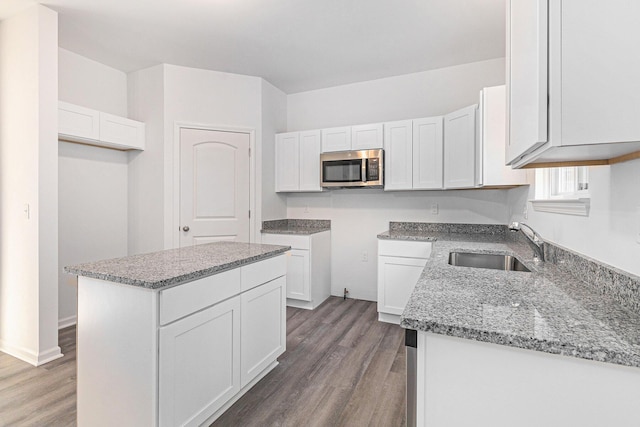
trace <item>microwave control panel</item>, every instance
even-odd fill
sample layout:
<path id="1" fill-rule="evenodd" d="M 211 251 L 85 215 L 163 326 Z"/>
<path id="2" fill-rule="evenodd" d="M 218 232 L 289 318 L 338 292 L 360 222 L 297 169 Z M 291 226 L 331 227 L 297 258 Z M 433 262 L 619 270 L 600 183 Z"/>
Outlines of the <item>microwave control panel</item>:
<path id="1" fill-rule="evenodd" d="M 379 180 L 379 163 L 380 159 L 378 158 L 369 158 L 371 159 L 367 159 L 366 180 L 369 181 L 375 181 Z"/>

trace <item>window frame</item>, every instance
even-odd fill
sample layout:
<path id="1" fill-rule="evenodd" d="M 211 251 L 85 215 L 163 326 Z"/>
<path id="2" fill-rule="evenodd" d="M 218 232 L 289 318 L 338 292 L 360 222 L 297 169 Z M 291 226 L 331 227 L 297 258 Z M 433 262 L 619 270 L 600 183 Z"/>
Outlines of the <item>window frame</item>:
<path id="1" fill-rule="evenodd" d="M 585 166 L 578 166 L 576 167 L 569 167 L 547 168 L 536 169 L 535 186 L 535 197 L 531 202 L 535 211 L 547 212 L 583 216 L 588 216 L 590 205 L 589 180 L 589 169 Z M 572 187 L 571 191 L 567 191 L 567 186 Z M 568 176 L 573 175 L 571 179 Z M 563 180 L 563 173 L 565 177 Z"/>

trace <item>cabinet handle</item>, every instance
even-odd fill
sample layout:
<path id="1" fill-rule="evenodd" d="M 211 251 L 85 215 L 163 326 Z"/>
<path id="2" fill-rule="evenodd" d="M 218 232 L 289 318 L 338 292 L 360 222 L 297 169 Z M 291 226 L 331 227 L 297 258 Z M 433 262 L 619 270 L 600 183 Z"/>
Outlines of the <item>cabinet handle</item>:
<path id="1" fill-rule="evenodd" d="M 181 229 L 185 232 L 188 232 L 190 230 L 189 226 L 185 226 Z"/>

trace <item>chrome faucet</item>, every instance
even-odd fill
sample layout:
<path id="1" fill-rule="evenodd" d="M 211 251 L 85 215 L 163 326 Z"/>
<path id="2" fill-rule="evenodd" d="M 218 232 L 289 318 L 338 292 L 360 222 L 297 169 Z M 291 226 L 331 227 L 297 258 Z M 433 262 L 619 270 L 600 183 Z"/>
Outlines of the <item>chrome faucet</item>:
<path id="1" fill-rule="evenodd" d="M 529 226 L 527 224 L 516 222 L 512 222 L 508 227 L 510 231 L 514 232 L 521 231 L 524 236 L 525 236 L 527 241 L 534 251 L 537 258 L 541 261 L 545 261 L 544 252 L 544 242 L 539 234 Z M 523 227 L 525 227 L 530 231 L 531 235 L 524 232 Z"/>

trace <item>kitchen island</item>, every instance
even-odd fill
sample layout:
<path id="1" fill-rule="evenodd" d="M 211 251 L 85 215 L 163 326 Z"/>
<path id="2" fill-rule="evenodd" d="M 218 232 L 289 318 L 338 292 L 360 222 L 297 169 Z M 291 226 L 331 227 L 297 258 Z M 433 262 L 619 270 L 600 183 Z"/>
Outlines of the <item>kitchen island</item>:
<path id="1" fill-rule="evenodd" d="M 78 275 L 77 374 L 77 409 L 79 426 L 151 426 L 198 425 L 210 423 L 273 368 L 286 347 L 285 310 L 286 252 L 290 247 L 230 242 L 219 242 L 67 267 L 66 272 Z"/>
<path id="2" fill-rule="evenodd" d="M 606 425 L 636 426 L 639 422 L 636 406 L 640 396 L 640 320 L 638 290 L 639 278 L 549 244 L 545 251 L 548 262 L 536 261 L 530 248 L 518 234 L 508 232 L 505 226 L 496 225 L 426 224 L 405 224 L 380 235 L 382 239 L 423 240 L 432 242 L 432 251 L 401 318 L 401 326 L 417 331 L 417 426 L 513 426 L 565 425 L 598 426 Z M 531 272 L 505 271 L 449 265 L 450 252 L 482 253 L 512 255 L 521 261 Z"/>

